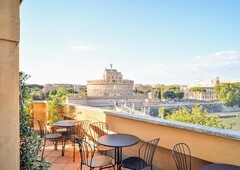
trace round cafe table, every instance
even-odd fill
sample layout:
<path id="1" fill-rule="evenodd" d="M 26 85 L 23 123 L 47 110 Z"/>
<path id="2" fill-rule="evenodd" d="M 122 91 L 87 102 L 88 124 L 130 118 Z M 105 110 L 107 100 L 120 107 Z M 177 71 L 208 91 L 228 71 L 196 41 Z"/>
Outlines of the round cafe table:
<path id="1" fill-rule="evenodd" d="M 54 123 L 54 126 L 63 127 L 70 128 L 68 127 L 73 127 L 74 123 L 78 121 L 74 120 L 61 120 L 63 121 L 58 121 Z"/>
<path id="2" fill-rule="evenodd" d="M 122 153 L 122 148 L 124 147 L 128 147 L 137 144 L 139 142 L 139 138 L 133 135 L 127 134 L 107 134 L 109 135 L 105 135 L 99 138 L 98 138 L 97 142 L 102 145 L 110 147 L 114 147 L 115 149 L 115 164 L 117 164 L 117 169 L 121 169 Z"/>
<path id="3" fill-rule="evenodd" d="M 66 129 L 65 142 L 66 144 L 66 142 L 69 138 L 71 134 L 70 135 L 71 131 L 71 129 L 74 125 L 76 121 L 77 123 L 77 120 L 61 120 L 63 121 L 58 121 L 54 123 L 54 126 L 59 127 L 67 128 Z"/>
<path id="4" fill-rule="evenodd" d="M 219 164 L 209 164 L 202 167 L 201 170 L 240 170 L 240 166 L 238 166 L 227 164 L 223 164 L 217 163 Z"/>
<path id="5" fill-rule="evenodd" d="M 66 133 L 64 138 L 63 151 L 63 156 L 65 151 L 65 146 L 68 141 L 70 138 L 71 133 L 71 129 L 74 125 L 75 122 L 77 122 L 77 120 L 61 120 L 63 121 L 58 121 L 54 123 L 54 126 L 59 127 L 60 127 L 66 128 Z"/>

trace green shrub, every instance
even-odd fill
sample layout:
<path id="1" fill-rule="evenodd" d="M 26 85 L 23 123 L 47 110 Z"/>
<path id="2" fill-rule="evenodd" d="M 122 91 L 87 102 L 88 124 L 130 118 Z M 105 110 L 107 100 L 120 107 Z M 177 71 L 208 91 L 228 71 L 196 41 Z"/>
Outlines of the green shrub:
<path id="1" fill-rule="evenodd" d="M 28 122 L 29 122 L 28 118 L 26 115 L 26 108 L 29 108 L 28 101 L 28 92 L 26 87 L 25 82 L 29 77 L 30 76 L 22 72 L 20 72 L 19 76 L 20 92 L 19 100 L 20 128 L 20 169 L 23 170 L 29 170 L 44 169 L 48 169 L 49 166 L 50 168 L 50 163 L 46 162 L 44 158 L 41 162 L 39 157 L 38 154 L 42 147 L 42 141 L 40 137 L 35 133 L 33 128 L 28 126 Z"/>

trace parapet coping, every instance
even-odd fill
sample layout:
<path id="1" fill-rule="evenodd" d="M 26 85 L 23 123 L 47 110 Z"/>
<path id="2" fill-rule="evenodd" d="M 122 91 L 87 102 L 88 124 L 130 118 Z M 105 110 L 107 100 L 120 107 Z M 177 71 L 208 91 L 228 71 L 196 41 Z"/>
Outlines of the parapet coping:
<path id="1" fill-rule="evenodd" d="M 224 138 L 236 140 L 240 141 L 240 131 L 236 131 L 225 129 L 216 128 L 205 126 L 193 124 L 188 123 L 162 119 L 154 117 L 147 117 L 140 115 L 133 114 L 121 112 L 105 110 L 100 108 L 93 107 L 80 105 L 78 104 L 68 104 L 77 108 L 84 109 L 86 109 L 98 112 L 105 114 L 116 116 L 129 119 L 145 122 L 159 125 L 169 127 L 176 128 L 189 131 L 201 133 L 209 135 L 216 136 Z"/>
<path id="2" fill-rule="evenodd" d="M 216 136 L 229 139 L 238 140 L 240 141 L 240 132 L 238 131 L 232 131 L 232 130 L 216 128 L 205 126 L 193 124 L 182 122 L 175 121 L 171 120 L 167 120 L 154 117 L 145 117 L 145 116 L 127 113 L 112 111 L 107 111 L 109 110 L 103 112 L 106 114 L 107 114 L 120 117 L 134 120 L 151 123 L 159 125 L 164 126 L 181 129 L 190 131 L 195 132 Z"/>
<path id="3" fill-rule="evenodd" d="M 103 113 L 106 111 L 108 111 L 101 108 L 94 107 L 82 105 L 69 103 L 67 105 L 76 107 L 77 108 L 81 109 L 85 109 L 98 112 Z"/>

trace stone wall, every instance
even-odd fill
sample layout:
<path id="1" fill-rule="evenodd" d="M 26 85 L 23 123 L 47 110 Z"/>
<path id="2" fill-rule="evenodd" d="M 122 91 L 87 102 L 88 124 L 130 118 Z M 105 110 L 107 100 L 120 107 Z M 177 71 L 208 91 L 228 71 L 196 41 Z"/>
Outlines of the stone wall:
<path id="1" fill-rule="evenodd" d="M 87 87 L 87 96 L 91 97 L 92 96 L 129 96 L 133 95 L 133 84 L 131 84 L 125 83 L 127 84 L 119 83 L 112 83 L 110 84 L 88 84 Z"/>
<path id="2" fill-rule="evenodd" d="M 68 103 L 70 103 L 84 105 L 96 107 L 114 107 L 116 105 L 120 106 L 126 104 L 131 107 L 133 102 L 135 106 L 142 106 L 143 104 L 143 100 L 136 98 L 127 98 L 129 99 L 121 98 L 104 98 L 102 99 L 97 98 L 93 99 L 68 99 Z"/>

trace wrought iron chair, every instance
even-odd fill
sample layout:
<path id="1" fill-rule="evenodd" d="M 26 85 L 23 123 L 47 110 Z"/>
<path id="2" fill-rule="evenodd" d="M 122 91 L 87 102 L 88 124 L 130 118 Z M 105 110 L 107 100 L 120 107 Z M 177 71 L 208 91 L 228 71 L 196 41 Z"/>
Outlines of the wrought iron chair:
<path id="1" fill-rule="evenodd" d="M 44 150 L 45 150 L 46 140 L 48 140 L 53 141 L 54 145 L 54 150 L 57 150 L 57 142 L 61 141 L 62 143 L 62 156 L 64 155 L 63 138 L 62 134 L 58 133 L 56 133 L 48 134 L 47 128 L 45 124 L 42 121 L 38 120 L 37 119 L 40 129 L 40 137 L 43 138 L 44 138 L 43 144 L 43 148 L 41 158 L 41 160 L 43 160 Z"/>
<path id="2" fill-rule="evenodd" d="M 172 153 L 177 169 L 178 170 L 191 170 L 191 153 L 190 149 L 188 145 L 184 143 L 178 143 L 173 147 L 172 152 Z"/>
<path id="3" fill-rule="evenodd" d="M 158 144 L 160 140 L 160 138 L 157 138 L 150 141 L 143 143 L 139 149 L 138 153 L 138 157 L 130 157 L 123 160 L 121 164 L 122 166 L 122 167 L 130 169 L 139 170 L 144 168 L 148 166 L 150 166 L 152 170 L 152 163 L 154 154 L 156 150 Z"/>
<path id="4" fill-rule="evenodd" d="M 91 140 L 94 144 L 94 149 L 96 149 L 101 152 L 105 154 L 106 156 L 106 152 L 114 149 L 115 148 L 105 146 L 98 144 L 97 139 L 100 137 L 108 134 L 108 125 L 104 122 L 95 122 L 91 124 L 90 124 L 89 128 L 90 130 L 90 134 L 92 135 L 88 136 L 89 140 Z"/>
<path id="5" fill-rule="evenodd" d="M 80 165 L 80 170 L 84 169 L 81 167 L 84 165 L 85 165 L 91 168 L 89 169 L 91 170 L 95 168 L 99 168 L 101 170 L 101 169 L 113 167 L 112 160 L 109 156 L 103 155 L 98 156 L 94 156 L 95 151 L 96 150 L 92 149 L 91 145 L 87 142 L 83 140 L 78 140 L 80 156 L 81 160 Z"/>
<path id="6" fill-rule="evenodd" d="M 89 127 L 90 121 L 88 120 L 81 120 L 83 121 L 78 121 L 74 123 L 73 127 L 71 129 L 70 136 L 70 140 L 73 144 L 74 149 L 73 154 L 73 161 L 75 161 L 75 143 L 78 143 L 79 140 L 85 140 L 88 132 L 87 132 Z"/>

